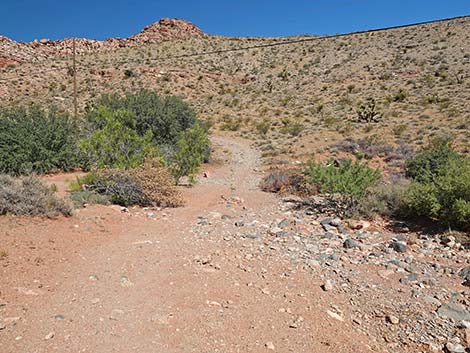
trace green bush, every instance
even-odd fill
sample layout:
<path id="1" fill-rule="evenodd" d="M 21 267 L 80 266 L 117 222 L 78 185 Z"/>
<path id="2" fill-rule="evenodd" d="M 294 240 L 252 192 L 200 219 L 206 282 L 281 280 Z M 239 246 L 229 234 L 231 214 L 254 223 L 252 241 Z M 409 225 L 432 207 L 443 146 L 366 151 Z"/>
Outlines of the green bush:
<path id="1" fill-rule="evenodd" d="M 406 163 L 406 175 L 415 181 L 420 182 L 432 182 L 432 180 L 443 172 L 450 161 L 454 160 L 458 160 L 461 158 L 457 152 L 452 148 L 451 142 L 449 139 L 437 138 L 430 142 L 429 146 L 413 158 L 408 160 Z"/>
<path id="2" fill-rule="evenodd" d="M 78 166 L 81 161 L 77 146 L 80 135 L 80 124 L 67 114 L 60 114 L 55 110 L 44 111 L 36 105 L 28 107 L 22 107 L 0 108 L 0 173 L 5 173 L 13 175 L 25 174 L 35 172 L 40 174 L 56 170 L 68 171 Z"/>
<path id="3" fill-rule="evenodd" d="M 86 157 L 88 167 L 109 168 L 130 168 L 135 167 L 143 163 L 146 157 L 157 154 L 157 150 L 153 142 L 153 134 L 149 129 L 144 135 L 139 135 L 136 130 L 136 119 L 134 113 L 124 110 L 120 110 L 112 111 L 105 107 L 99 107 L 94 112 L 94 116 L 100 123 L 96 130 L 87 138 L 80 142 L 80 149 Z"/>
<path id="4" fill-rule="evenodd" d="M 43 183 L 36 177 L 24 177 L 16 178 L 6 175 L 0 175 L 0 215 L 4 215 L 8 214 L 33 216 L 44 215 L 51 217 L 62 214 L 69 217 L 73 212 L 71 206 L 55 195 L 54 190 Z"/>
<path id="5" fill-rule="evenodd" d="M 305 172 L 307 182 L 317 186 L 321 193 L 329 193 L 333 194 L 337 193 L 348 197 L 352 199 L 359 199 L 363 197 L 367 189 L 377 184 L 381 177 L 380 171 L 373 169 L 358 161 L 354 162 L 351 160 L 346 160 L 338 163 L 331 163 L 327 165 L 313 163 L 312 161 L 308 161 Z"/>
<path id="6" fill-rule="evenodd" d="M 100 130 L 103 126 L 103 122 L 98 108 L 103 106 L 112 111 L 125 110 L 133 113 L 135 117 L 135 129 L 140 136 L 144 136 L 149 131 L 153 132 L 152 138 L 155 143 L 159 145 L 163 145 L 167 144 L 174 145 L 178 139 L 180 132 L 192 128 L 198 121 L 195 113 L 188 104 L 178 97 L 171 96 L 162 98 L 152 91 L 144 90 L 134 94 L 128 94 L 121 96 L 117 94 L 105 95 L 98 99 L 94 106 L 87 114 L 87 120 Z"/>
<path id="7" fill-rule="evenodd" d="M 407 174 L 412 177 L 412 183 L 405 194 L 406 210 L 408 216 L 423 216 L 446 223 L 450 226 L 465 228 L 470 228 L 470 158 L 456 153 L 448 141 L 433 142 L 429 147 L 407 163 Z"/>
<path id="8" fill-rule="evenodd" d="M 171 170 L 177 182 L 179 181 L 182 176 L 189 176 L 191 182 L 194 182 L 195 175 L 199 170 L 200 166 L 207 157 L 210 150 L 210 143 L 208 138 L 206 129 L 199 125 L 197 125 L 191 129 L 181 132 L 176 145 L 176 151 L 172 158 Z"/>

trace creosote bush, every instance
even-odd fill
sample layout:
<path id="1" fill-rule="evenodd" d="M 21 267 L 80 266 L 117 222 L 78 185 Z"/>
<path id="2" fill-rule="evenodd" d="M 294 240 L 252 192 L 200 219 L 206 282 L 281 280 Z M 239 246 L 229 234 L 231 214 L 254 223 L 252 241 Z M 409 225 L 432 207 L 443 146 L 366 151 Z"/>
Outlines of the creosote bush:
<path id="1" fill-rule="evenodd" d="M 28 174 L 33 172 L 42 174 L 48 172 L 58 170 L 68 171 L 80 165 L 81 159 L 78 150 L 78 141 L 80 137 L 80 126 L 74 119 L 67 114 L 60 114 L 54 109 L 46 111 L 35 105 L 27 107 L 16 107 L 0 108 L 0 172 L 12 175 Z"/>
<path id="2" fill-rule="evenodd" d="M 8 214 L 34 216 L 44 215 L 50 217 L 61 215 L 69 216 L 73 213 L 70 205 L 55 195 L 53 189 L 47 186 L 36 177 L 32 176 L 16 178 L 6 175 L 0 175 L 0 215 L 4 215 Z"/>
<path id="3" fill-rule="evenodd" d="M 377 184 L 381 178 L 381 174 L 379 170 L 373 169 L 358 160 L 354 162 L 349 159 L 343 161 L 330 163 L 326 165 L 313 163 L 312 161 L 308 161 L 305 173 L 307 182 L 317 186 L 321 193 L 340 194 L 348 197 L 352 199 L 359 199 L 363 197 L 367 189 Z"/>
<path id="4" fill-rule="evenodd" d="M 459 154 L 454 150 L 450 141 L 443 139 L 438 139 L 431 142 L 429 146 L 406 163 L 406 173 L 413 180 L 405 194 L 406 212 L 408 216 L 422 216 L 445 223 L 451 227 L 470 229 L 470 158 Z"/>

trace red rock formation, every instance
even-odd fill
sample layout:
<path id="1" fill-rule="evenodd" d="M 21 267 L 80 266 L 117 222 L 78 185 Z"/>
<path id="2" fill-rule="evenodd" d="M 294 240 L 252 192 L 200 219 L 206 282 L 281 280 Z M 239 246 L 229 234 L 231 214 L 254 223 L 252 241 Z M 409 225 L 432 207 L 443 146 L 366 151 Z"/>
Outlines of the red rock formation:
<path id="1" fill-rule="evenodd" d="M 198 27 L 191 23 L 180 19 L 170 19 L 166 18 L 144 28 L 141 32 L 130 37 L 122 39 L 118 38 L 111 38 L 104 41 L 85 39 L 76 39 L 76 50 L 78 55 L 82 54 L 114 49 L 120 47 L 130 47 L 138 45 L 178 39 L 185 39 L 196 36 L 203 36 L 205 35 Z M 71 55 L 72 49 L 72 38 L 67 38 L 60 40 L 52 40 L 46 39 L 36 40 L 32 42 L 16 42 L 6 37 L 0 36 L 0 67 L 23 62 L 31 62 L 49 57 L 58 56 L 66 56 Z"/>

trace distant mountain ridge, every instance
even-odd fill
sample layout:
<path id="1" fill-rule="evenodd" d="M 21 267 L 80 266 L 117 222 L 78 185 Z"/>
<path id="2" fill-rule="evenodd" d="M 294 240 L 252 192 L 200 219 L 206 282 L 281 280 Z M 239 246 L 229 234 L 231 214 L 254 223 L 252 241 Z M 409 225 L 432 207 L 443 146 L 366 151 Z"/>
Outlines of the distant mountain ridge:
<path id="1" fill-rule="evenodd" d="M 206 36 L 202 30 L 192 23 L 181 19 L 176 19 L 164 18 L 146 27 L 140 32 L 127 38 L 111 38 L 104 40 L 82 39 L 84 38 L 76 39 L 76 48 L 77 54 L 96 52 L 103 50 L 110 50 L 120 47 L 129 47 L 149 43 L 157 43 L 165 41 Z M 35 61 L 52 56 L 62 56 L 71 55 L 73 38 L 66 38 L 62 40 L 56 40 L 42 39 L 29 42 L 17 42 L 4 36 L 0 36 L 0 68 L 9 65 Z"/>

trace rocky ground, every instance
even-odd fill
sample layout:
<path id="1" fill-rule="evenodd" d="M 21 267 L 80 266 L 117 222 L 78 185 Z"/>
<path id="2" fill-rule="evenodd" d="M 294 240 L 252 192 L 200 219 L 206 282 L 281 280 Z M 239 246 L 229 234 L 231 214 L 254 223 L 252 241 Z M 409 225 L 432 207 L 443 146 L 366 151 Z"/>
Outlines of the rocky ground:
<path id="1" fill-rule="evenodd" d="M 300 200 L 295 197 L 281 197 L 261 192 L 257 186 L 261 175 L 259 154 L 243 140 L 221 136 L 213 138 L 217 156 L 197 186 L 185 191 L 186 206 L 178 209 L 125 209 L 118 207 L 91 206 L 78 210 L 73 217 L 52 220 L 6 217 L 0 218 L 0 344 L 3 352 L 198 352 L 464 352 L 470 348 L 470 317 L 467 286 L 470 281 L 469 258 L 465 245 L 452 237 L 410 232 L 405 224 L 387 224 L 349 221 L 328 213 L 320 196 L 310 201 L 310 207 L 299 207 Z"/>

